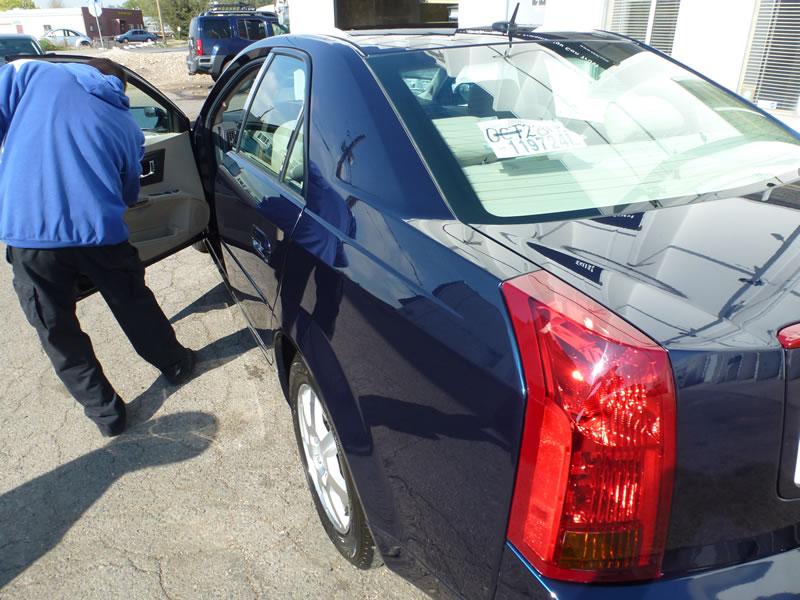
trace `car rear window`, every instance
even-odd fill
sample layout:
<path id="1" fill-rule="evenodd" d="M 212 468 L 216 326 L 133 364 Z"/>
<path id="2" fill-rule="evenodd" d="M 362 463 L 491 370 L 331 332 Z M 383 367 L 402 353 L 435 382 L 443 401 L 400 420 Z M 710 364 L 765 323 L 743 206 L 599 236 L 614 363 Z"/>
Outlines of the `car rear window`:
<path id="1" fill-rule="evenodd" d="M 202 20 L 201 25 L 201 37 L 209 39 L 226 39 L 231 37 L 230 21 L 226 18 L 210 18 Z"/>
<path id="2" fill-rule="evenodd" d="M 42 54 L 32 40 L 22 39 L 0 39 L 0 56 L 31 55 Z"/>
<path id="3" fill-rule="evenodd" d="M 629 42 L 558 40 L 378 54 L 368 59 L 453 209 L 462 220 L 476 223 L 527 222 L 583 216 L 603 216 L 756 192 L 799 176 L 800 146 L 797 136 L 739 98 L 668 60 Z"/>

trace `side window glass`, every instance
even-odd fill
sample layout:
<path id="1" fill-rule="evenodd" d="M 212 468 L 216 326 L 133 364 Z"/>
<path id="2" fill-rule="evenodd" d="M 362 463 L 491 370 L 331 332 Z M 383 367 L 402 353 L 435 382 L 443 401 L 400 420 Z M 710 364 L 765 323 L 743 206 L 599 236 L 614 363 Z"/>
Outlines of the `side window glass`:
<path id="1" fill-rule="evenodd" d="M 244 110 L 247 100 L 260 68 L 251 68 L 233 87 L 218 107 L 213 119 L 213 135 L 217 156 L 217 161 L 220 162 L 224 154 L 235 147 L 244 118 Z"/>
<path id="2" fill-rule="evenodd" d="M 253 20 L 249 22 L 249 32 L 251 37 L 248 39 L 255 40 L 259 40 L 263 39 L 267 37 L 266 24 L 263 20 Z"/>
<path id="3" fill-rule="evenodd" d="M 227 19 L 206 19 L 203 24 L 203 33 L 205 37 L 212 39 L 225 39 L 231 37 L 230 26 Z"/>
<path id="4" fill-rule="evenodd" d="M 306 70 L 303 61 L 283 55 L 277 55 L 268 68 L 256 92 L 245 123 L 240 145 L 240 152 L 257 162 L 268 171 L 276 175 L 280 174 L 287 155 L 293 133 L 297 126 L 304 102 L 305 94 Z"/>
<path id="5" fill-rule="evenodd" d="M 239 37 L 253 41 L 262 39 L 268 36 L 266 34 L 265 22 L 260 20 L 252 19 L 239 19 L 237 22 Z"/>
<path id="6" fill-rule="evenodd" d="M 135 82 L 129 80 L 127 85 L 126 94 L 129 100 L 130 111 L 137 124 L 145 134 L 153 134 L 168 133 L 172 131 L 172 122 L 169 109 L 158 100 L 157 100 L 138 87 Z"/>
<path id="7" fill-rule="evenodd" d="M 303 121 L 301 120 L 298 133 L 290 155 L 285 174 L 285 183 L 300 193 L 302 193 L 304 188 L 304 176 L 305 172 L 304 153 L 304 134 Z"/>

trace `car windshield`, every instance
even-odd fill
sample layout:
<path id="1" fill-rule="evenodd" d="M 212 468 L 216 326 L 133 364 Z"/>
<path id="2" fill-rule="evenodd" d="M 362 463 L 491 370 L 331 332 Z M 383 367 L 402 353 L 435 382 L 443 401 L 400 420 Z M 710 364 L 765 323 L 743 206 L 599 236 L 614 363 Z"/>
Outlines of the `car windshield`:
<path id="1" fill-rule="evenodd" d="M 37 55 L 41 53 L 32 40 L 24 39 L 0 39 L 0 56 L 31 55 Z"/>
<path id="2" fill-rule="evenodd" d="M 368 61 L 396 107 L 453 210 L 463 220 L 474 223 L 542 221 L 575 216 L 600 216 L 753 193 L 798 177 L 800 142 L 794 134 L 735 96 L 666 59 L 626 41 L 542 41 L 375 54 Z"/>

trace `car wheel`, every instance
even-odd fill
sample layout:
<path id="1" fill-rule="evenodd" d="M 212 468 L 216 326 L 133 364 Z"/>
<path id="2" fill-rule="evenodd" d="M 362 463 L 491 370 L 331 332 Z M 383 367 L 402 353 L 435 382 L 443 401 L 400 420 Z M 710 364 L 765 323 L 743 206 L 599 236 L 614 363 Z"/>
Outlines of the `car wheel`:
<path id="1" fill-rule="evenodd" d="M 91 44 L 90 43 L 86 41 L 82 41 L 80 44 L 80 46 L 86 48 L 91 46 Z"/>
<path id="2" fill-rule="evenodd" d="M 229 57 L 223 61 L 217 74 L 213 74 L 212 72 L 211 76 L 213 81 L 217 81 L 222 75 L 226 69 L 230 61 Z"/>
<path id="3" fill-rule="evenodd" d="M 289 390 L 296 439 L 307 482 L 313 497 L 317 511 L 327 534 L 337 549 L 350 563 L 362 570 L 380 565 L 380 561 L 360 502 L 355 491 L 355 485 L 344 457 L 339 438 L 333 427 L 329 412 L 322 398 L 317 385 L 302 359 L 297 357 L 290 367 Z"/>

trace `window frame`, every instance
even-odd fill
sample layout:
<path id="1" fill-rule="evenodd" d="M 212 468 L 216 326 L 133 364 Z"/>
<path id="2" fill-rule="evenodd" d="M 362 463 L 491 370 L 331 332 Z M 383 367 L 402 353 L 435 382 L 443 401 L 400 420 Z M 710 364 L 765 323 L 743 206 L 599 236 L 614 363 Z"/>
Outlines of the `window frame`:
<path id="1" fill-rule="evenodd" d="M 292 133 L 280 172 L 276 174 L 265 168 L 245 153 L 240 151 L 243 134 L 245 127 L 240 128 L 235 145 L 231 150 L 235 155 L 251 164 L 260 172 L 274 180 L 281 188 L 283 192 L 287 193 L 304 204 L 308 186 L 309 145 L 311 89 L 312 65 L 310 57 L 307 53 L 292 48 L 280 47 L 274 47 L 265 58 L 245 104 L 244 113 L 244 121 L 248 118 L 253 101 L 268 70 L 278 56 L 284 56 L 301 61 L 305 68 L 306 76 L 303 105 L 297 118 L 298 123 Z M 304 142 L 303 155 L 304 170 L 303 177 L 303 189 L 302 193 L 288 184 L 285 180 L 286 171 L 301 127 L 303 128 L 303 138 Z"/>
<path id="2" fill-rule="evenodd" d="M 235 88 L 239 86 L 245 77 L 252 71 L 257 71 L 255 79 L 242 108 L 245 118 L 248 113 L 253 97 L 254 91 L 260 83 L 264 72 L 264 65 L 270 61 L 270 55 L 253 60 L 242 67 L 240 72 L 229 82 L 217 96 L 208 115 L 209 122 L 213 124 L 213 120 L 223 101 Z M 241 126 L 233 146 L 228 152 L 238 152 L 241 135 L 243 128 Z"/>

